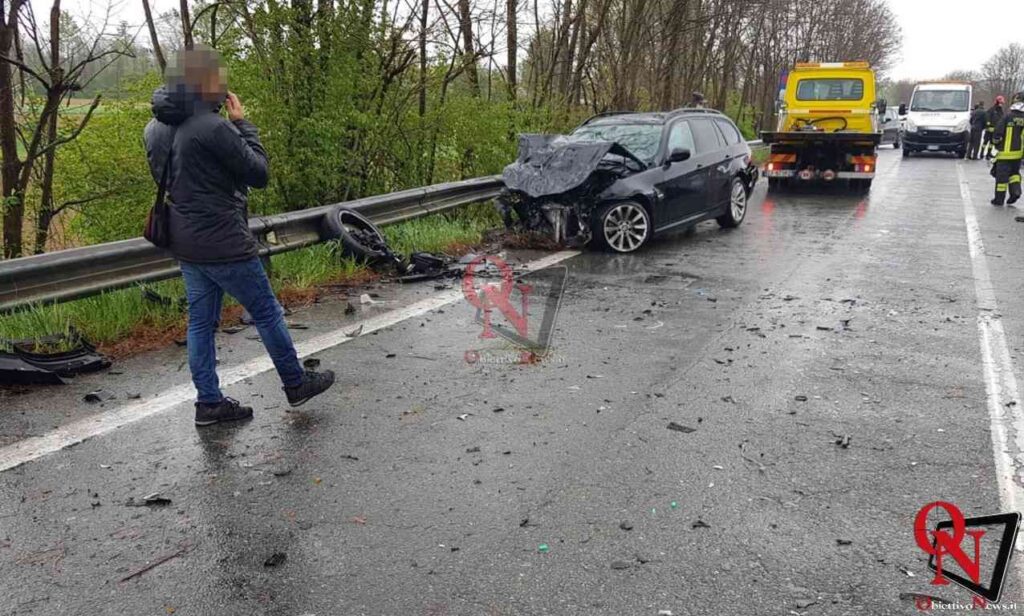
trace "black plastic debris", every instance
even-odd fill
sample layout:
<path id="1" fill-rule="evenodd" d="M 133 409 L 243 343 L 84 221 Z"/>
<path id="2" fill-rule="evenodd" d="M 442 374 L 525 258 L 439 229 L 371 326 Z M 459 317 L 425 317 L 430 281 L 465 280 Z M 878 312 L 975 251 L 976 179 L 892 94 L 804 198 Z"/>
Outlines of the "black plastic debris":
<path id="1" fill-rule="evenodd" d="M 112 392 L 102 389 L 98 389 L 86 394 L 83 398 L 84 401 L 92 404 L 105 402 L 116 399 L 116 395 Z"/>
<path id="2" fill-rule="evenodd" d="M 286 553 L 280 552 L 275 552 L 264 561 L 264 567 L 276 567 L 284 564 L 287 559 Z"/>
<path id="3" fill-rule="evenodd" d="M 164 306 L 174 308 L 183 311 L 187 308 L 187 298 L 181 297 L 176 299 L 167 297 L 160 294 L 147 287 L 142 289 L 142 294 L 144 299 L 150 302 Z"/>
<path id="4" fill-rule="evenodd" d="M 50 371 L 35 366 L 27 362 L 22 358 L 12 353 L 0 352 L 0 384 L 11 385 L 28 385 L 63 384 L 64 380 L 58 375 Z"/>
<path id="5" fill-rule="evenodd" d="M 110 367 L 111 361 L 96 350 L 94 346 L 72 328 L 68 333 L 44 336 L 37 339 L 12 341 L 0 339 L 0 384 L 63 384 L 62 378 L 99 371 Z"/>
<path id="6" fill-rule="evenodd" d="M 667 425 L 667 429 L 684 433 L 691 433 L 696 431 L 696 429 L 680 424 L 676 422 L 672 421 Z"/>
<path id="7" fill-rule="evenodd" d="M 303 367 L 308 370 L 314 370 L 318 369 L 321 363 L 320 359 L 314 358 L 306 358 L 303 362 Z"/>

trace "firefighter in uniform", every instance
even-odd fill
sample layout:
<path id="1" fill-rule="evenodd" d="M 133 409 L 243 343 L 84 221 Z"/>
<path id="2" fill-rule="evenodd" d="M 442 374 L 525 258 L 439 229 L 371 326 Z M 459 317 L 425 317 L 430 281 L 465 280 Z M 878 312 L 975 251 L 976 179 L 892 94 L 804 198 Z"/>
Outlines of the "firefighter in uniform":
<path id="1" fill-rule="evenodd" d="M 986 160 L 992 159 L 992 148 L 991 143 L 996 126 L 1002 118 L 1003 114 L 1003 107 L 1005 100 L 1003 96 L 999 94 L 996 98 L 992 107 L 987 110 L 986 115 L 986 125 L 984 134 L 982 151 Z"/>
<path id="2" fill-rule="evenodd" d="M 1007 204 L 1014 204 L 1021 196 L 1021 163 L 1024 156 L 1024 91 L 1014 95 L 1009 112 L 1005 114 L 995 127 L 992 140 L 996 150 L 996 160 L 992 170 L 996 180 L 995 197 L 992 201 L 992 205 L 1003 206 L 1007 191 L 1010 194 Z"/>

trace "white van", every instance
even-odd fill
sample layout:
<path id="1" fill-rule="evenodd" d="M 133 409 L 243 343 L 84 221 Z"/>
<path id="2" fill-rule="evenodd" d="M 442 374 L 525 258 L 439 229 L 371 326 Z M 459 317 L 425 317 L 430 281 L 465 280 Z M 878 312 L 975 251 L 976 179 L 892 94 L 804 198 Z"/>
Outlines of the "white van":
<path id="1" fill-rule="evenodd" d="M 900 105 L 900 115 L 905 117 L 903 140 L 903 156 L 907 157 L 914 152 L 927 151 L 953 152 L 961 158 L 966 158 L 970 137 L 970 113 L 972 101 L 972 87 L 969 83 L 953 82 L 930 82 L 916 85 L 909 105 Z"/>

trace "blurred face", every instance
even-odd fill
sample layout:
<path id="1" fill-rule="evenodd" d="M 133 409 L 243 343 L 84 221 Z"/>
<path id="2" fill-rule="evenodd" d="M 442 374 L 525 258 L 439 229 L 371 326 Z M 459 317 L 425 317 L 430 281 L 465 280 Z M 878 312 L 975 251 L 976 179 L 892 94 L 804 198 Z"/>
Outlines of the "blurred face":
<path id="1" fill-rule="evenodd" d="M 187 91 L 210 103 L 221 103 L 227 96 L 227 70 L 221 65 L 219 53 L 209 48 L 198 47 L 194 49 L 182 51 L 168 68 L 166 74 L 169 84 L 183 85 Z"/>

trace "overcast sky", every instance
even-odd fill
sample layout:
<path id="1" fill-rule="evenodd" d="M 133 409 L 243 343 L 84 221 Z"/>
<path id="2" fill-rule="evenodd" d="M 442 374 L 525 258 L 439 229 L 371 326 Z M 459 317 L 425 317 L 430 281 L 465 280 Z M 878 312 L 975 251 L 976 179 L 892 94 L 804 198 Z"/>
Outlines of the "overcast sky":
<path id="1" fill-rule="evenodd" d="M 1024 7 L 1019 0 L 888 0 L 900 23 L 903 33 L 903 50 L 890 76 L 896 79 L 922 79 L 939 77 L 953 70 L 979 70 L 983 62 L 1000 48 L 1013 42 L 1024 44 Z"/>
<path id="2" fill-rule="evenodd" d="M 983 62 L 999 48 L 1013 42 L 1024 43 L 1024 4 L 1019 0 L 887 0 L 899 20 L 903 33 L 903 48 L 890 77 L 897 79 L 923 79 L 939 77 L 953 70 L 978 70 Z M 134 25 L 142 25 L 143 15 L 140 0 L 115 0 L 114 23 L 125 20 Z M 79 17 L 91 11 L 94 17 L 102 16 L 108 4 L 108 0 L 62 0 L 62 6 Z M 151 5 L 156 13 L 172 9 L 178 5 L 178 0 L 151 0 Z M 32 0 L 40 21 L 45 20 L 50 4 L 47 0 Z M 143 31 L 143 42 L 148 39 Z"/>

